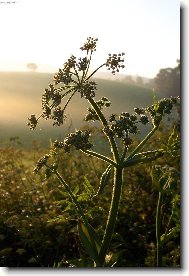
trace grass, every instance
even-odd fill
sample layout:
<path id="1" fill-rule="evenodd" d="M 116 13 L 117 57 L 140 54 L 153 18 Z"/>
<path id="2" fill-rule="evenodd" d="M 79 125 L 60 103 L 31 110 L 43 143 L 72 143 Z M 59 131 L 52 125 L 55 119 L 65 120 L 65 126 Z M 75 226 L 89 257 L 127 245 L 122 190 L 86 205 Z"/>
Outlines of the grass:
<path id="1" fill-rule="evenodd" d="M 82 267 L 90 266 L 91 262 L 80 245 L 76 226 L 77 222 L 76 215 L 65 191 L 53 177 L 45 180 L 43 174 L 36 176 L 31 173 L 36 162 L 44 153 L 37 143 L 33 143 L 33 150 L 27 149 L 16 149 L 11 146 L 0 150 L 0 243 L 0 266 L 17 267 L 51 267 L 56 266 L 67 267 L 70 263 Z M 149 173 L 154 164 L 167 164 L 173 166 L 179 171 L 179 158 L 165 158 L 147 165 L 138 165 L 134 168 L 128 168 L 124 175 L 123 190 L 115 232 L 109 253 L 117 258 L 117 267 L 155 267 L 155 220 L 156 204 L 158 196 L 158 190 Z M 99 179 L 106 166 L 102 161 L 78 153 L 66 154 L 58 156 L 61 167 L 61 172 L 66 178 L 73 189 L 79 188 L 78 195 L 83 191 L 84 175 L 97 192 Z M 110 205 L 111 187 L 107 185 L 102 194 L 92 201 L 82 201 L 88 219 L 97 230 L 99 235 L 102 236 L 106 213 Z M 166 242 L 163 250 L 165 267 L 180 268 L 179 232 L 171 241 Z M 173 195 L 169 193 L 164 199 L 164 218 L 162 227 L 165 227 L 170 214 L 170 199 Z M 167 132 L 159 131 L 150 143 L 149 148 L 153 148 L 159 140 L 167 142 Z M 171 227 L 179 223 L 179 206 L 177 206 L 177 212 L 175 212 Z M 177 183 L 175 194 L 179 194 L 179 179 L 175 179 Z M 82 158 L 82 163 L 77 161 Z M 81 258 L 86 261 L 81 262 Z"/>

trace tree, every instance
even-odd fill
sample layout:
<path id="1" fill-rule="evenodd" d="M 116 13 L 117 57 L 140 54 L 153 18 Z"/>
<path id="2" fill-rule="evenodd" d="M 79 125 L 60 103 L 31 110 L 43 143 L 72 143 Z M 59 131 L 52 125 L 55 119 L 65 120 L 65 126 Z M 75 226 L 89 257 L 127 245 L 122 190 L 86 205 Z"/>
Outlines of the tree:
<path id="1" fill-rule="evenodd" d="M 177 60 L 177 66 L 174 68 L 166 68 L 160 69 L 159 73 L 157 75 L 154 79 L 155 87 L 158 91 L 163 93 L 167 96 L 179 96 L 180 94 L 180 60 Z"/>
<path id="2" fill-rule="evenodd" d="M 134 84 L 135 82 L 132 76 L 130 75 L 126 75 L 124 79 L 124 81 L 130 84 Z"/>
<path id="3" fill-rule="evenodd" d="M 37 67 L 38 66 L 34 63 L 28 63 L 27 66 L 28 69 L 34 72 L 35 70 L 36 72 Z"/>
<path id="4" fill-rule="evenodd" d="M 136 84 L 140 86 L 143 86 L 144 84 L 143 80 L 141 76 L 137 76 L 136 80 Z"/>

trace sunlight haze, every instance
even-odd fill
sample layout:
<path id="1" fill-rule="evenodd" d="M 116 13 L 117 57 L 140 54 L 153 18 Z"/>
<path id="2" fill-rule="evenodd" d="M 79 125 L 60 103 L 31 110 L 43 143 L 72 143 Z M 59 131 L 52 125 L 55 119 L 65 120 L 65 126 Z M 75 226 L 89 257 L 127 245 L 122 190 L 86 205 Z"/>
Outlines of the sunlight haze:
<path id="1" fill-rule="evenodd" d="M 160 68 L 173 67 L 176 65 L 176 60 L 180 58 L 180 2 L 176 0 L 119 0 L 115 1 L 111 0 L 95 1 L 88 0 L 68 1 L 55 0 L 51 1 L 35 0 L 18 0 L 8 4 L 5 2 L 0 4 L 0 24 L 1 28 L 0 59 L 0 70 L 21 71 L 27 70 L 26 65 L 31 62 L 36 63 L 38 67 L 37 71 L 48 72 L 55 72 L 66 60 L 72 54 L 79 56 L 80 52 L 79 49 L 85 41 L 88 36 L 96 37 L 99 39 L 96 52 L 93 58 L 93 64 L 94 68 L 104 62 L 109 53 L 125 52 L 125 62 L 126 66 L 123 73 L 127 74 L 138 75 L 149 77 L 155 77 Z"/>

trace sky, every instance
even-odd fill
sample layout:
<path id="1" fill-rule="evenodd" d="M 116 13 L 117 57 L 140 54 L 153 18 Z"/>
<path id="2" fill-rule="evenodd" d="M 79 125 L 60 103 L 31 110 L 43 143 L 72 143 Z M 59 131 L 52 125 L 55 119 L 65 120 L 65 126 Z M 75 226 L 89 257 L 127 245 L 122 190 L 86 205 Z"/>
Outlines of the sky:
<path id="1" fill-rule="evenodd" d="M 176 0 L 19 0 L 11 1 L 0 0 L 0 25 L 1 29 L 0 46 L 0 70 L 21 71 L 27 70 L 26 64 L 34 61 L 38 66 L 38 71 L 52 72 L 56 72 L 70 56 L 72 54 L 80 57 L 80 48 L 89 36 L 98 38 L 97 50 L 94 55 L 92 65 L 92 70 L 104 63 L 109 53 L 114 53 L 125 52 L 125 68 L 122 73 L 130 75 L 137 75 L 149 77 L 155 77 L 160 68 L 172 67 L 176 67 L 176 60 L 180 58 L 180 1 Z"/>

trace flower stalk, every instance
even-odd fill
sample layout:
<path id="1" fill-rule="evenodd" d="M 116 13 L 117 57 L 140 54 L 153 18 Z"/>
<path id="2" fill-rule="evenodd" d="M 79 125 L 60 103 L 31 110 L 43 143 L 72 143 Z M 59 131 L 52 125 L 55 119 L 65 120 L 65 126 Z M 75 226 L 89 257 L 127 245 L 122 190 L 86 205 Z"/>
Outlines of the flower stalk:
<path id="1" fill-rule="evenodd" d="M 161 236 L 161 214 L 162 198 L 162 193 L 160 190 L 157 204 L 156 217 L 156 263 L 157 267 L 161 267 L 162 265 L 162 253 Z"/>
<path id="2" fill-rule="evenodd" d="M 144 108 L 135 108 L 133 115 L 127 112 L 123 112 L 119 115 L 113 114 L 108 118 L 104 117 L 103 108 L 111 106 L 109 101 L 106 97 L 102 97 L 98 102 L 95 98 L 96 83 L 89 80 L 98 70 L 104 66 L 114 74 L 124 67 L 123 62 L 124 53 L 114 54 L 109 54 L 106 62 L 101 65 L 87 77 L 93 52 L 96 51 L 96 45 L 97 39 L 89 37 L 86 42 L 80 49 L 86 52 L 86 56 L 77 60 L 73 55 L 64 63 L 64 67 L 55 74 L 54 79 L 54 85 L 49 85 L 42 97 L 42 105 L 43 113 L 39 116 L 32 115 L 29 119 L 28 125 L 31 129 L 35 129 L 40 118 L 50 119 L 54 120 L 53 125 L 59 126 L 63 124 L 66 117 L 65 112 L 73 97 L 76 93 L 80 93 L 81 97 L 89 102 L 90 106 L 88 109 L 89 112 L 85 118 L 86 121 L 95 121 L 97 120 L 101 122 L 103 132 L 108 141 L 112 156 L 111 158 L 91 150 L 93 146 L 90 140 L 91 134 L 89 130 L 77 130 L 73 133 L 69 133 L 67 137 L 62 141 L 54 141 L 53 146 L 53 154 L 56 155 L 58 150 L 62 150 L 69 153 L 73 148 L 93 157 L 100 159 L 108 164 L 106 171 L 102 174 L 98 191 L 94 196 L 94 191 L 89 198 L 91 199 L 99 194 L 107 184 L 110 178 L 112 166 L 114 169 L 114 173 L 112 187 L 112 194 L 105 228 L 102 241 L 101 242 L 96 232 L 88 222 L 83 208 L 72 191 L 69 185 L 63 178 L 58 171 L 58 164 L 47 165 L 50 155 L 46 155 L 38 161 L 35 171 L 37 173 L 42 167 L 46 167 L 48 175 L 54 174 L 66 190 L 76 208 L 78 216 L 78 226 L 80 238 L 87 252 L 94 261 L 96 267 L 102 267 L 106 266 L 106 256 L 108 252 L 115 227 L 121 195 L 123 183 L 123 172 L 124 168 L 141 163 L 151 162 L 161 157 L 165 151 L 160 149 L 148 152 L 141 152 L 142 149 L 158 128 L 162 119 L 165 114 L 169 114 L 173 104 L 177 103 L 177 99 L 175 98 L 161 100 L 150 107 Z M 161 254 L 161 245 L 160 226 L 162 194 L 160 192 L 157 206 L 156 215 L 157 260 L 157 266 L 161 266 L 162 259 Z M 133 136 L 139 132 L 138 124 L 146 125 L 149 121 L 149 117 L 151 117 L 153 128 L 132 152 L 128 152 L 133 142 Z M 62 100 L 71 93 L 72 93 L 67 100 L 63 108 L 61 106 Z M 123 144 L 123 151 L 118 150 L 117 139 Z M 60 83 L 63 86 L 57 88 Z"/>
<path id="3" fill-rule="evenodd" d="M 114 171 L 114 184 L 112 194 L 111 204 L 110 206 L 109 213 L 105 230 L 104 235 L 99 254 L 99 258 L 104 267 L 105 264 L 105 258 L 107 253 L 109 249 L 110 244 L 114 230 L 117 217 L 119 204 L 121 195 L 122 187 L 123 168 L 115 168 Z"/>

